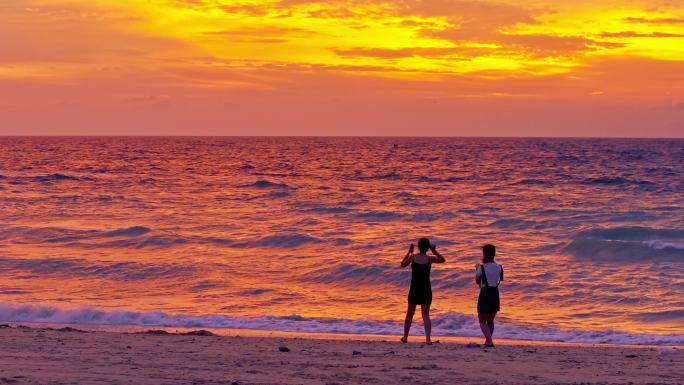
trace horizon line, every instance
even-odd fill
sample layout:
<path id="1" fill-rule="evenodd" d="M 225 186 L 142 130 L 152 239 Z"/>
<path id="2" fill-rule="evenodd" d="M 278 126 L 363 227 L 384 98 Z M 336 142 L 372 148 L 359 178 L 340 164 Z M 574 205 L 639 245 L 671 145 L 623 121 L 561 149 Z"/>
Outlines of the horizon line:
<path id="1" fill-rule="evenodd" d="M 67 134 L 61 135 L 25 135 L 0 135 L 0 138 L 379 138 L 413 139 L 426 138 L 449 139 L 621 139 L 644 140 L 684 140 L 684 136 L 678 137 L 663 137 L 655 136 L 651 137 L 641 136 L 471 136 L 467 135 L 453 136 L 434 135 L 436 136 L 424 135 L 420 136 L 416 135 L 149 135 L 145 134 L 139 135 L 71 135 Z"/>

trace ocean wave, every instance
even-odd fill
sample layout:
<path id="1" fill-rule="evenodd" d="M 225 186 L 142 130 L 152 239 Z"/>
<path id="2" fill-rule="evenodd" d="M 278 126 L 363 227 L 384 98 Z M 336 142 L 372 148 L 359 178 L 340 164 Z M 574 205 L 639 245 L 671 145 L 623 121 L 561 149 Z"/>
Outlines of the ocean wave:
<path id="1" fill-rule="evenodd" d="M 442 212 L 428 213 L 416 213 L 411 215 L 410 217 L 412 221 L 421 222 L 429 222 L 437 220 L 451 219 L 457 217 L 457 214 L 450 211 L 440 211 Z"/>
<path id="2" fill-rule="evenodd" d="M 504 219 L 499 219 L 489 224 L 490 227 L 494 227 L 502 229 L 524 229 L 533 228 L 539 225 L 534 221 L 527 220 L 516 218 L 502 218 Z"/>
<path id="3" fill-rule="evenodd" d="M 317 213 L 328 214 L 334 214 L 347 213 L 351 211 L 352 211 L 352 209 L 345 207 L 341 207 L 337 206 L 339 207 L 316 207 L 309 210 Z"/>
<path id="4" fill-rule="evenodd" d="M 143 235 L 148 233 L 152 230 L 143 226 L 134 226 L 132 227 L 124 228 L 106 232 L 101 235 L 107 237 L 133 237 Z"/>
<path id="5" fill-rule="evenodd" d="M 400 219 L 402 216 L 402 214 L 396 212 L 390 211 L 383 211 L 377 210 L 379 211 L 371 211 L 361 212 L 355 215 L 360 219 L 372 221 L 390 221 Z"/>
<path id="6" fill-rule="evenodd" d="M 41 228 L 23 227 L 10 227 L 0 230 L 0 241 L 11 241 L 21 244 L 60 244 L 64 246 L 88 249 L 109 248 L 163 248 L 187 243 L 193 240 L 176 235 L 160 234 L 151 234 L 152 229 L 142 226 L 135 226 L 108 231 L 64 228 L 55 227 Z M 208 239 L 198 238 L 193 241 L 200 243 L 215 243 Z"/>
<path id="7" fill-rule="evenodd" d="M 237 248 L 263 247 L 284 248 L 296 248 L 308 244 L 323 243 L 323 240 L 303 234 L 294 233 L 292 234 L 285 234 L 273 235 L 250 241 L 238 242 L 233 243 L 231 246 Z"/>
<path id="8" fill-rule="evenodd" d="M 606 228 L 587 230 L 576 235 L 572 241 L 563 248 L 564 251 L 578 258 L 616 262 L 665 261 L 684 262 L 684 230 L 641 227 L 619 227 L 617 228 Z"/>
<path id="9" fill-rule="evenodd" d="M 52 173 L 54 174 L 42 175 L 32 177 L 33 180 L 38 182 L 45 183 L 50 182 L 73 181 L 92 181 L 92 178 L 85 178 L 72 176 L 59 173 Z"/>
<path id="10" fill-rule="evenodd" d="M 95 278 L 119 281 L 140 281 L 191 275 L 197 271 L 196 267 L 180 264 L 146 264 L 135 262 L 93 262 L 82 259 L 50 258 L 28 259 L 0 258 L 0 272 L 7 273 L 35 274 L 44 277 L 50 275 L 69 278 Z"/>
<path id="11" fill-rule="evenodd" d="M 264 180 L 259 180 L 251 184 L 241 185 L 241 187 L 250 187 L 262 189 L 267 189 L 271 188 L 284 189 L 290 188 L 290 186 L 284 183 L 270 182 L 272 181 Z"/>
<path id="12" fill-rule="evenodd" d="M 214 237 L 207 237 L 159 232 L 155 233 L 152 229 L 142 226 L 135 226 L 109 231 L 57 228 L 8 227 L 0 230 L 0 241 L 11 241 L 22 244 L 53 244 L 68 247 L 87 249 L 122 249 L 169 248 L 181 245 L 194 244 L 201 244 L 237 248 L 265 247 L 270 248 L 295 248 L 309 244 L 331 243 L 338 245 L 347 245 L 353 243 L 351 239 L 341 238 L 329 238 L 321 239 L 306 234 L 294 233 L 275 234 L 251 240 L 236 240 Z"/>
<path id="13" fill-rule="evenodd" d="M 604 185 L 624 185 L 628 184 L 646 186 L 655 185 L 656 183 L 646 180 L 635 180 L 622 177 L 599 177 L 595 178 L 588 178 L 583 181 L 587 184 Z"/>
<path id="14" fill-rule="evenodd" d="M 647 312 L 633 315 L 631 318 L 641 321 L 654 322 L 675 322 L 684 328 L 684 309 L 678 309 L 676 310 L 668 310 L 656 312 Z"/>
<path id="15" fill-rule="evenodd" d="M 274 199 L 278 199 L 290 197 L 292 195 L 290 192 L 286 191 L 275 191 L 268 193 L 261 196 L 258 198 Z"/>
<path id="16" fill-rule="evenodd" d="M 342 263 L 334 266 L 322 268 L 308 272 L 304 279 L 310 282 L 330 284 L 334 284 L 338 285 L 342 283 L 352 284 L 356 285 L 361 284 L 388 284 L 386 283 L 400 284 L 406 282 L 410 279 L 410 271 L 398 269 L 398 266 L 378 265 L 358 265 L 347 263 Z"/>
<path id="17" fill-rule="evenodd" d="M 358 320 L 331 318 L 309 318 L 296 315 L 281 316 L 235 317 L 219 314 L 199 315 L 171 314 L 159 311 L 141 312 L 123 310 L 115 311 L 105 311 L 91 308 L 69 309 L 61 309 L 49 306 L 39 306 L 4 304 L 0 307 L 0 322 L 21 322 L 65 324 L 128 326 L 158 326 L 162 327 L 247 329 L 323 333 L 356 334 L 397 335 L 401 333 L 401 323 L 396 321 L 364 319 Z M 582 343 L 592 343 L 666 345 L 684 345 L 684 335 L 639 334 L 608 330 L 597 331 L 574 329 L 564 329 L 520 324 L 502 317 L 497 326 L 497 337 L 509 339 Z M 447 313 L 432 318 L 433 335 L 471 337 L 481 338 L 481 332 L 475 316 L 458 313 Z M 420 327 L 415 327 L 415 335 L 421 335 L 422 331 Z"/>
<path id="18" fill-rule="evenodd" d="M 390 172 L 388 173 L 372 175 L 356 175 L 350 178 L 350 179 L 355 180 L 395 180 L 402 179 L 402 177 L 399 173 Z"/>
<path id="19" fill-rule="evenodd" d="M 148 233 L 152 230 L 143 226 L 136 226 L 108 231 L 104 231 L 87 229 L 77 229 L 54 227 L 43 227 L 9 226 L 0 230 L 0 241 L 13 240 L 20 243 L 34 243 L 38 244 L 45 243 L 57 243 L 70 242 L 97 238 L 132 237 L 137 237 Z"/>
<path id="20" fill-rule="evenodd" d="M 179 245 L 183 245 L 191 242 L 191 240 L 176 236 L 168 236 L 158 235 L 160 236 L 155 236 L 133 239 L 125 239 L 101 243 L 85 243 L 71 244 L 68 246 L 77 246 L 87 248 L 133 248 L 137 249 L 152 248 L 167 248 Z"/>
<path id="21" fill-rule="evenodd" d="M 684 240 L 677 242 L 657 240 L 645 241 L 648 246 L 657 250 L 675 249 L 684 250 Z"/>
<path id="22" fill-rule="evenodd" d="M 546 180 L 529 178 L 530 179 L 522 179 L 512 182 L 511 185 L 525 185 L 523 186 L 530 185 L 540 185 L 544 186 L 546 185 L 550 185 L 550 182 Z"/>

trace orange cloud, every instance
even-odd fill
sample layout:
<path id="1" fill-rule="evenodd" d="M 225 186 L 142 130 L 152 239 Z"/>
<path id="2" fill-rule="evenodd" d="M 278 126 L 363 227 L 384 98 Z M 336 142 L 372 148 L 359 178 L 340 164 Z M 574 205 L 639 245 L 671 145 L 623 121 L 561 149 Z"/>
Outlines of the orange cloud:
<path id="1" fill-rule="evenodd" d="M 645 33 L 641 32 L 629 31 L 623 31 L 621 32 L 605 32 L 601 33 L 601 37 L 624 38 L 638 37 L 657 38 L 679 38 L 684 37 L 684 34 L 675 33 L 653 32 Z"/>
<path id="2" fill-rule="evenodd" d="M 276 133 L 281 124 L 294 131 L 298 125 L 342 130 L 353 125 L 364 128 L 359 133 L 393 133 L 388 127 L 398 127 L 408 133 L 462 134 L 488 132 L 495 135 L 520 132 L 540 134 L 532 126 L 552 127 L 555 120 L 591 123 L 590 116 L 600 116 L 595 125 L 610 124 L 619 133 L 637 134 L 637 126 L 659 127 L 670 136 L 682 109 L 670 108 L 684 101 L 682 71 L 684 60 L 684 9 L 643 0 L 575 1 L 511 0 L 146 0 L 24 0 L 0 3 L 0 113 L 11 126 L 34 131 L 48 123 L 63 127 L 98 127 L 98 116 L 122 126 L 145 123 L 155 133 L 163 133 L 163 127 L 204 126 L 207 133 Z M 488 117 L 500 110 L 508 127 L 500 127 Z M 558 124 L 557 134 L 573 135 L 567 123 Z M 459 125 L 448 132 L 457 113 Z M 473 131 L 461 131 L 458 127 L 471 127 Z M 586 120 L 575 118 L 584 111 Z"/>
<path id="3" fill-rule="evenodd" d="M 684 24 L 684 17 L 680 18 L 657 18 L 635 17 L 628 17 L 623 20 L 629 23 L 633 23 L 656 24 Z"/>

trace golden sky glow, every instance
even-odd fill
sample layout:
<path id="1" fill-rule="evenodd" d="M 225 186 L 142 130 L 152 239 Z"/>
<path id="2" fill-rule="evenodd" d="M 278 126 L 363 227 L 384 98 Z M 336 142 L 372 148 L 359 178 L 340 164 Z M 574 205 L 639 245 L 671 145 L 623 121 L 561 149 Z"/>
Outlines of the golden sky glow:
<path id="1" fill-rule="evenodd" d="M 265 134 L 420 134 L 426 131 L 412 128 L 419 124 L 439 135 L 533 135 L 537 134 L 586 135 L 603 128 L 608 136 L 684 136 L 684 3 L 677 1 L 608 0 L 604 1 L 476 0 L 326 0 L 143 0 L 10 0 L 0 3 L 0 110 L 11 116 L 12 127 L 0 127 L 5 133 L 76 133 L 111 134 L 114 126 L 136 127 L 134 132 L 154 133 Z M 560 113 L 571 115 L 571 120 L 553 125 Z M 485 115 L 500 113 L 505 127 Z M 343 130 L 351 125 L 364 126 L 361 132 Z M 588 122 L 595 122 L 595 127 L 584 133 Z M 42 118 L 30 115 L 29 111 L 38 111 Z M 162 117 L 174 116 L 171 122 Z"/>

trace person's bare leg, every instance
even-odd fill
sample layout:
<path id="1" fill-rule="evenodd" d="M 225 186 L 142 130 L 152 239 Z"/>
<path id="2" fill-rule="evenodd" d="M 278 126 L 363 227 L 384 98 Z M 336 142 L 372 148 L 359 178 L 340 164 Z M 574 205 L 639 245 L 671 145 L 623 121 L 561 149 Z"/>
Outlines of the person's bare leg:
<path id="1" fill-rule="evenodd" d="M 424 325 L 425 333 L 426 343 L 430 344 L 431 342 L 431 323 L 429 311 L 430 311 L 430 306 L 428 305 L 422 305 L 421 308 L 422 316 Z"/>
<path id="2" fill-rule="evenodd" d="M 485 344 L 492 344 L 492 337 L 490 328 L 488 324 L 489 314 L 487 313 L 479 313 L 478 316 L 481 329 L 485 338 Z"/>
<path id="3" fill-rule="evenodd" d="M 488 321 L 487 320 L 490 330 L 490 334 L 493 339 L 494 329 L 494 320 L 496 316 L 497 313 L 495 312 L 489 314 Z"/>
<path id="4" fill-rule="evenodd" d="M 415 312 L 416 306 L 415 304 L 409 304 L 407 310 L 404 326 L 404 337 L 400 340 L 406 344 L 407 340 L 411 326 L 413 317 Z"/>

